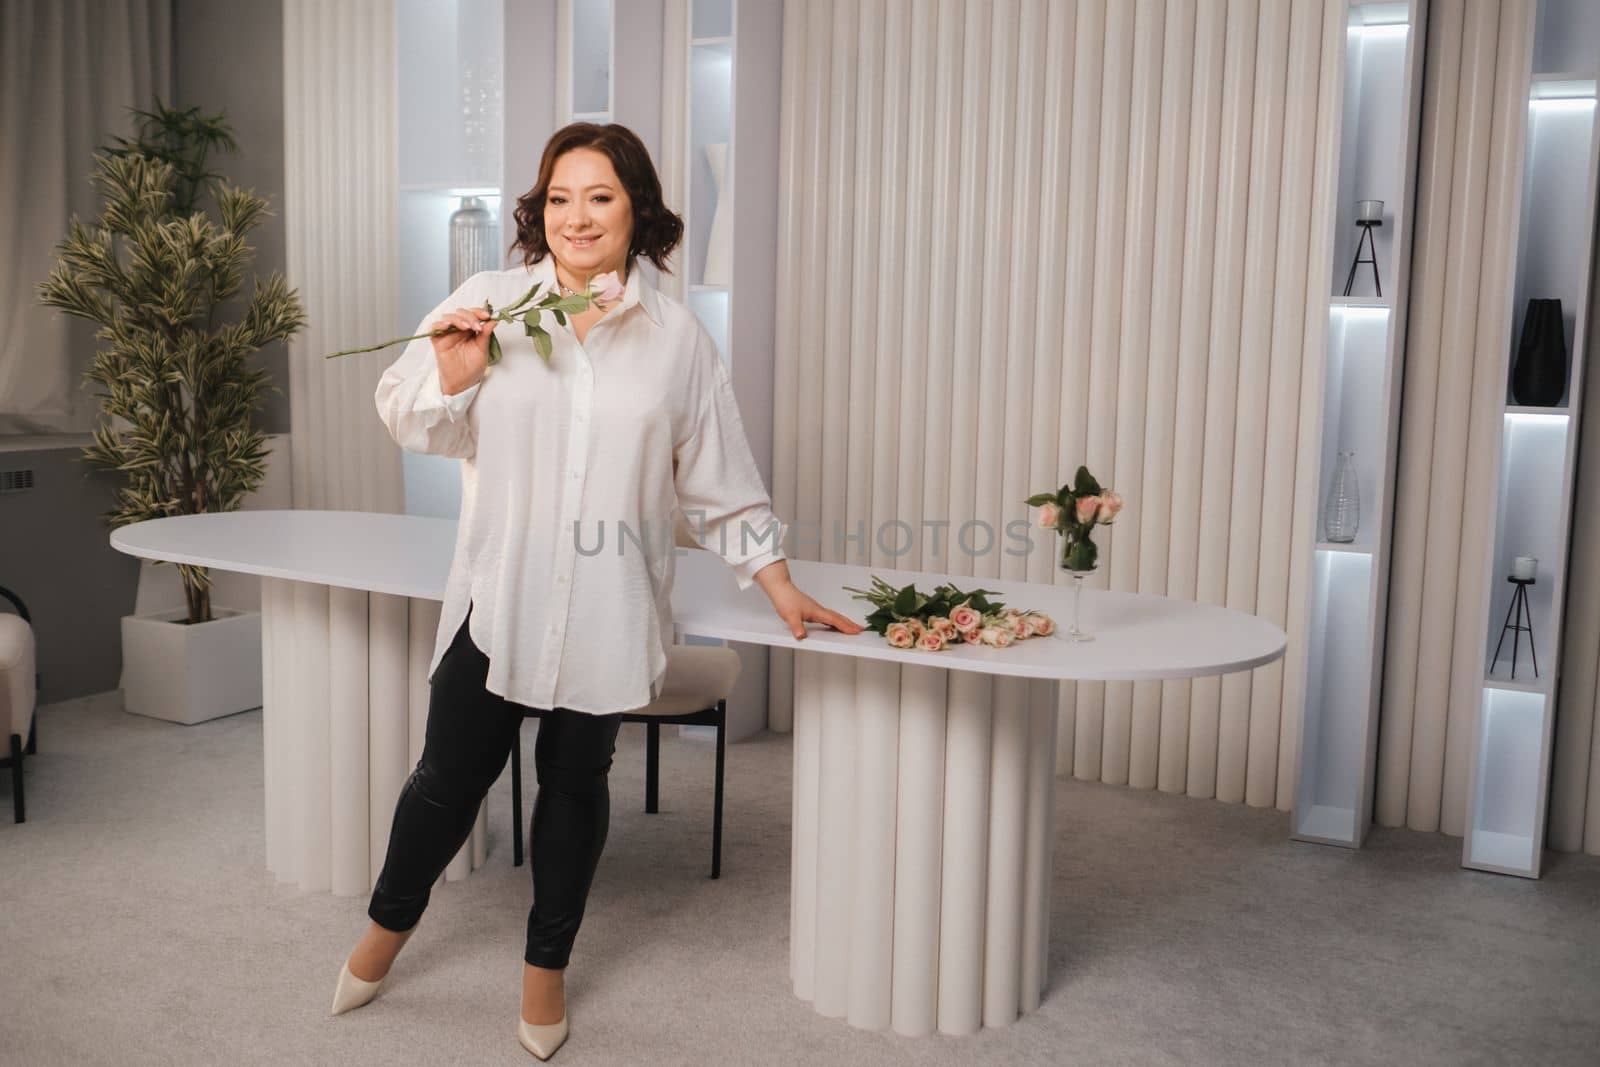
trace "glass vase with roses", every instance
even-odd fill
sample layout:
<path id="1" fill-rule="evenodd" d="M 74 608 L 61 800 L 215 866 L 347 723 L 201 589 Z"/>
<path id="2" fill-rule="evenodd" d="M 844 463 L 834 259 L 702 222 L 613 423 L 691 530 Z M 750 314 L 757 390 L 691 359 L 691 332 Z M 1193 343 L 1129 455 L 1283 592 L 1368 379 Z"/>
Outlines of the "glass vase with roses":
<path id="1" fill-rule="evenodd" d="M 1062 485 L 1057 491 L 1035 494 L 1027 499 L 1027 505 L 1040 508 L 1038 526 L 1055 530 L 1063 536 L 1060 567 L 1071 575 L 1075 585 L 1073 620 L 1067 636 L 1074 641 L 1093 641 L 1094 636 L 1081 628 L 1081 594 L 1085 579 L 1097 569 L 1098 550 L 1091 537 L 1096 526 L 1111 524 L 1124 505 L 1120 494 L 1102 487 L 1085 466 L 1079 466 L 1072 482 Z"/>

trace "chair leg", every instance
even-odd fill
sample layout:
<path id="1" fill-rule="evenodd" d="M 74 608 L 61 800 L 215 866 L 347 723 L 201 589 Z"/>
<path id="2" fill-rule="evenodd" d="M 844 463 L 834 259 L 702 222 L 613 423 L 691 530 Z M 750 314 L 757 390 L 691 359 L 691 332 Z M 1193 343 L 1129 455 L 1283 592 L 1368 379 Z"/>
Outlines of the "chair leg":
<path id="1" fill-rule="evenodd" d="M 713 820 L 712 867 L 711 878 L 716 879 L 720 878 L 720 865 L 722 841 L 722 826 L 724 783 L 725 731 L 725 702 L 719 700 L 717 707 L 715 773 Z"/>
<path id="2" fill-rule="evenodd" d="M 658 787 L 659 783 L 659 753 L 660 727 L 658 722 L 648 722 L 647 727 L 646 801 L 645 808 L 646 813 L 658 813 L 659 809 Z"/>
<path id="3" fill-rule="evenodd" d="M 25 804 L 23 774 L 23 744 L 21 736 L 13 733 L 9 736 L 10 746 L 10 758 L 13 786 L 14 822 L 21 823 L 25 821 Z"/>
<path id="4" fill-rule="evenodd" d="M 29 755 L 36 754 L 37 748 L 37 713 L 30 720 L 30 729 L 25 751 Z"/>
<path id="5" fill-rule="evenodd" d="M 520 725 L 515 738 L 511 757 L 513 802 L 512 806 L 514 866 L 521 866 L 524 858 L 524 847 L 522 818 Z"/>

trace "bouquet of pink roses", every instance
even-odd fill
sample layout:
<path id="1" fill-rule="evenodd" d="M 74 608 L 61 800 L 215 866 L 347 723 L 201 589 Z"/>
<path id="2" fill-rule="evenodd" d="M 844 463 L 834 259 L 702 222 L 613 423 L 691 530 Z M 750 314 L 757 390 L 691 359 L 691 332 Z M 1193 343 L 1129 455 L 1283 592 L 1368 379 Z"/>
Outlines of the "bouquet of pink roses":
<path id="1" fill-rule="evenodd" d="M 1097 524 L 1110 524 L 1124 505 L 1120 494 L 1102 488 L 1085 466 L 1079 466 L 1073 482 L 1062 486 L 1057 491 L 1037 494 L 1028 498 L 1026 504 L 1041 508 L 1038 521 L 1039 527 L 1056 530 L 1065 536 L 1060 564 L 1063 569 L 1081 572 L 1094 571 L 1097 561 L 1097 548 L 1090 537 Z"/>
<path id="2" fill-rule="evenodd" d="M 883 635 L 892 647 L 939 651 L 959 643 L 1006 647 L 1016 641 L 1053 635 L 1056 623 L 1045 613 L 1007 608 L 1002 602 L 989 600 L 989 590 L 962 591 L 948 583 L 936 587 L 931 595 L 918 591 L 913 583 L 899 589 L 873 575 L 871 590 L 843 587 L 857 598 L 869 601 L 877 609 L 865 619 L 867 627 Z"/>

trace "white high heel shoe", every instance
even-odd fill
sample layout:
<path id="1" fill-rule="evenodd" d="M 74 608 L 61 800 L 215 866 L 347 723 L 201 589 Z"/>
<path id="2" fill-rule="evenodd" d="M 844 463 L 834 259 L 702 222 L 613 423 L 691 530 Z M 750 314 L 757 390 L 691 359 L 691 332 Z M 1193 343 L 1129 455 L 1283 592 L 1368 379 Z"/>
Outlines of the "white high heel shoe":
<path id="1" fill-rule="evenodd" d="M 366 1004 L 376 997 L 387 976 L 374 982 L 368 982 L 357 977 L 350 971 L 347 961 L 341 971 L 334 995 L 331 1011 L 331 1015 L 336 1016 Z"/>
<path id="2" fill-rule="evenodd" d="M 330 1014 L 335 1016 L 365 1005 L 373 1000 L 388 977 L 388 973 L 378 980 L 369 982 L 354 975 L 349 968 L 347 959 L 341 970 L 334 995 Z M 406 934 L 405 940 L 401 944 L 402 949 L 416 928 L 415 924 Z"/>
<path id="3" fill-rule="evenodd" d="M 562 1017 L 554 1024 L 531 1024 L 519 1018 L 518 1037 L 522 1046 L 541 1060 L 548 1060 L 566 1040 L 569 1034 L 568 1015 L 564 1012 Z"/>

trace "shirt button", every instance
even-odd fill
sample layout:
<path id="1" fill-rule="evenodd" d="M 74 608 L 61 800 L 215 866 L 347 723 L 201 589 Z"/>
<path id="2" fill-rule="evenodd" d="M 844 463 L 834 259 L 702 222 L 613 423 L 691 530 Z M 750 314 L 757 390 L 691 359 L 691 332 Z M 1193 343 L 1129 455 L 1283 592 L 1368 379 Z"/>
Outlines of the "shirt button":
<path id="1" fill-rule="evenodd" d="M 559 575 L 556 580 L 558 584 L 565 584 L 568 578 L 564 575 Z"/>

